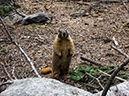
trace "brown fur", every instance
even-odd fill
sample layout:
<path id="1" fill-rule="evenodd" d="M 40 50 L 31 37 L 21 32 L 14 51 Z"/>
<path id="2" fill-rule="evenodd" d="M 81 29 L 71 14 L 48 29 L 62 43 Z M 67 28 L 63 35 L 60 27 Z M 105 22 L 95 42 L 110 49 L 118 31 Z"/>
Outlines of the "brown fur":
<path id="1" fill-rule="evenodd" d="M 73 53 L 74 49 L 74 46 L 71 38 L 68 34 L 66 30 L 61 29 L 56 37 L 53 48 L 54 49 L 53 52 L 52 68 L 52 74 L 54 78 L 57 78 L 61 75 L 67 74 L 69 70 L 69 67 Z M 67 33 L 67 37 L 62 37 L 64 36 L 63 33 L 66 35 Z"/>

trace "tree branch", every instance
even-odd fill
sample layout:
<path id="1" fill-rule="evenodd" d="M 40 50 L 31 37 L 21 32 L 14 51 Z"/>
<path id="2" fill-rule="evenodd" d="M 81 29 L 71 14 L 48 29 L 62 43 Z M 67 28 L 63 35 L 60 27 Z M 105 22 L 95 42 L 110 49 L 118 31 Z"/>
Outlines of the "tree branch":
<path id="1" fill-rule="evenodd" d="M 105 73 L 105 72 L 98 69 L 99 72 L 104 74 L 110 77 L 111 75 L 107 73 Z M 116 76 L 115 78 L 119 80 L 125 82 L 123 81 L 127 81 L 126 80 Z"/>
<path id="2" fill-rule="evenodd" d="M 7 35 L 8 35 L 10 40 L 13 41 L 13 37 L 12 39 L 11 35 L 8 30 L 1 17 L 0 16 L 0 20 L 6 31 Z M 5 32 L 3 30 L 1 31 Z M 4 28 L 0 28 L 2 29 Z"/>
<path id="3" fill-rule="evenodd" d="M 106 84 L 101 96 L 106 96 L 107 92 L 110 87 L 111 84 L 113 80 L 117 74 L 123 67 L 129 63 L 129 58 L 127 58 L 124 62 L 120 64 L 120 66 L 116 68 L 116 69 L 112 74 L 108 81 L 107 80 L 107 84 Z"/>
<path id="4" fill-rule="evenodd" d="M 15 9 L 14 5 L 14 1 L 12 0 L 11 0 L 12 4 L 11 2 L 10 4 L 17 14 L 23 17 L 24 17 L 28 16 L 26 15 L 22 13 L 21 13 Z"/>
<path id="5" fill-rule="evenodd" d="M 15 67 L 13 67 L 13 71 L 12 72 L 13 76 L 15 79 L 16 81 L 17 79 L 15 75 L 14 76 L 14 71 Z"/>
<path id="6" fill-rule="evenodd" d="M 92 60 L 88 59 L 89 58 L 83 57 L 81 55 L 80 59 L 81 57 L 81 60 L 87 61 L 96 65 L 103 66 L 107 66 L 105 64 L 101 64 Z"/>
<path id="7" fill-rule="evenodd" d="M 0 39 L 0 42 L 12 42 L 10 40 Z"/>
<path id="8" fill-rule="evenodd" d="M 88 75 L 97 81 L 99 85 L 103 90 L 104 88 L 100 82 L 99 79 L 86 72 L 85 73 L 83 77 L 83 78 L 87 75 Z"/>
<path id="9" fill-rule="evenodd" d="M 35 73 L 40 79 L 41 77 L 37 71 L 36 70 L 32 62 L 25 52 L 24 51 L 18 44 L 18 43 L 14 41 L 6 26 L 3 21 L 1 17 L 0 18 L 1 22 L 5 28 L 6 32 L 9 36 L 11 40 L 18 48 L 25 57 L 31 66 L 31 67 Z"/>
<path id="10" fill-rule="evenodd" d="M 116 47 L 113 45 L 111 45 L 112 48 L 117 51 L 121 54 L 128 58 L 129 58 L 129 55 L 128 55 L 121 50 Z"/>
<path id="11" fill-rule="evenodd" d="M 8 78 L 12 81 L 13 81 L 13 80 L 7 70 L 6 67 L 5 67 L 3 62 L 1 62 L 1 64 Z"/>
<path id="12" fill-rule="evenodd" d="M 129 14 L 129 9 L 128 8 L 123 0 L 121 0 L 126 9 L 127 9 L 127 10 Z"/>

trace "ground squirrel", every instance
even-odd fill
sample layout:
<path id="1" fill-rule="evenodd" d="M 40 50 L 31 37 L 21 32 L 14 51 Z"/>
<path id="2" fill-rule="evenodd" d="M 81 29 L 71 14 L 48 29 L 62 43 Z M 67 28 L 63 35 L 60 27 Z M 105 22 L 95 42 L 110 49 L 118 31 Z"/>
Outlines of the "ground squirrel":
<path id="1" fill-rule="evenodd" d="M 48 73 L 52 71 L 52 76 L 53 78 L 57 78 L 62 75 L 67 74 L 69 70 L 69 67 L 73 53 L 74 49 L 74 45 L 72 40 L 70 36 L 67 32 L 67 30 L 61 29 L 59 29 L 58 32 L 58 34 L 55 39 L 53 47 L 53 53 L 52 64 L 52 68 L 50 67 L 46 68 L 41 70 L 42 73 Z"/>
<path id="2" fill-rule="evenodd" d="M 58 30 L 58 35 L 56 36 L 53 48 L 53 52 L 52 67 L 52 76 L 55 78 L 57 78 L 61 75 L 67 74 L 69 70 L 69 66 L 71 61 L 71 57 L 72 57 L 74 49 L 74 45 L 72 40 L 70 36 L 67 32 L 67 30 L 61 29 Z"/>

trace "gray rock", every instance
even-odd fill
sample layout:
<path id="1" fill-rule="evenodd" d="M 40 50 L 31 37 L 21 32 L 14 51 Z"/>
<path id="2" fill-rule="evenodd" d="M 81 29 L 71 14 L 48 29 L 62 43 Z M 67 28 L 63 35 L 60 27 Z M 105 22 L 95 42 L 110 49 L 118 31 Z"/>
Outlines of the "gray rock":
<path id="1" fill-rule="evenodd" d="M 0 96 L 92 96 L 92 94 L 91 93 L 75 87 L 62 83 L 59 81 L 53 79 L 43 78 L 26 78 L 28 79 L 16 80 L 15 80 L 13 84 L 9 86 L 6 90 L 1 93 Z"/>
<path id="2" fill-rule="evenodd" d="M 109 91 L 108 89 L 108 92 L 106 96 L 129 96 L 129 81 L 125 81 L 127 82 L 124 82 L 120 84 L 118 84 L 116 88 L 116 86 L 111 87 Z M 102 92 L 103 91 L 99 92 L 92 96 L 101 96 Z M 118 91 L 117 89 L 118 86 Z"/>
<path id="3" fill-rule="evenodd" d="M 93 94 L 91 93 L 75 87 L 62 83 L 59 81 L 54 79 L 44 78 L 26 78 L 28 79 L 14 80 L 14 83 L 11 85 L 4 91 L 0 94 L 0 96 L 101 96 L 102 92 L 103 91 L 97 92 L 99 93 Z M 116 86 L 111 87 L 106 96 L 129 96 L 129 81 L 127 81 L 123 83 L 117 85 L 118 89 L 118 91 L 116 87 Z"/>
<path id="4" fill-rule="evenodd" d="M 18 15 L 19 14 L 13 14 L 15 13 L 11 14 L 10 15 L 5 17 L 4 20 L 5 21 L 7 25 L 12 25 L 16 23 L 17 23 L 23 19 L 23 17 Z"/>
<path id="5" fill-rule="evenodd" d="M 37 13 L 30 15 L 26 16 L 22 21 L 21 24 L 25 25 L 33 23 L 38 23 L 45 22 L 49 20 L 50 20 L 50 19 L 47 14 L 46 14 L 42 12 L 38 13 Z"/>

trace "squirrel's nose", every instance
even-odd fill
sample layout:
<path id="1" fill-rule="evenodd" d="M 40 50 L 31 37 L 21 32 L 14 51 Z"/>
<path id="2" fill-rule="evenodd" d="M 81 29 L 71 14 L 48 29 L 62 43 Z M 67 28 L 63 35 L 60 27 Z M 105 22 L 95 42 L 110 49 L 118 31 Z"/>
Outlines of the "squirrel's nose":
<path id="1" fill-rule="evenodd" d="M 65 33 L 63 33 L 63 37 L 65 37 Z"/>

